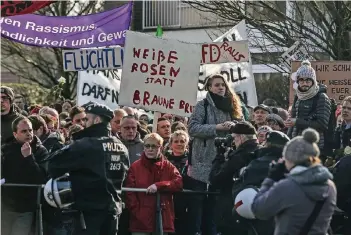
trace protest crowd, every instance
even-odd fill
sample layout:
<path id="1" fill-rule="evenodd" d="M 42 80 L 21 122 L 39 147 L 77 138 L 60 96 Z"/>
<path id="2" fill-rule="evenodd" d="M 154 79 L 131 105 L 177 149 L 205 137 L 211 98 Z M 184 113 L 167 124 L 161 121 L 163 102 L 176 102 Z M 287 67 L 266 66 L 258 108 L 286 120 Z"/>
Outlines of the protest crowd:
<path id="1" fill-rule="evenodd" d="M 50 103 L 30 103 L 11 86 L 1 84 L 1 235 L 235 235 L 351 235 L 351 95 L 335 101 L 319 77 L 317 68 L 309 60 L 298 61 L 298 67 L 294 72 L 294 90 L 289 109 L 281 108 L 273 98 L 258 102 L 252 70 L 237 67 L 237 81 L 231 68 L 231 84 L 228 72 L 219 71 L 211 73 L 206 70 L 205 80 L 199 79 L 200 66 L 228 63 L 250 63 L 248 41 L 218 41 L 203 45 L 162 38 L 158 32 L 155 37 L 129 30 L 132 2 L 107 12 L 93 14 L 85 27 L 65 26 L 44 28 L 46 33 L 55 33 L 55 40 L 41 40 L 40 15 L 29 15 L 30 22 L 24 23 L 26 16 L 2 19 L 2 36 L 11 39 L 14 30 L 26 26 L 26 35 L 18 34 L 17 42 L 33 46 L 73 48 L 77 50 L 62 50 L 63 70 L 67 72 L 78 72 L 77 100 L 60 98 Z M 113 70 L 122 70 L 121 83 L 107 77 L 99 79 L 89 77 L 88 70 Z M 109 17 L 118 18 L 118 24 L 112 26 L 112 32 L 97 24 Z M 45 3 L 18 7 L 18 11 L 25 9 L 22 14 L 30 13 L 52 3 Z M 8 1 L 2 5 L 9 9 L 15 1 Z M 238 93 L 236 85 L 247 90 Z M 82 15 L 74 19 L 80 22 Z M 219 49 L 213 55 L 213 48 Z M 62 38 L 61 31 L 67 32 Z"/>
<path id="2" fill-rule="evenodd" d="M 350 225 L 347 214 L 351 212 L 351 178 L 350 174 L 351 144 L 350 126 L 351 120 L 351 96 L 346 97 L 333 111 L 331 101 L 316 81 L 315 70 L 307 63 L 303 63 L 297 72 L 297 97 L 290 111 L 277 107 L 274 100 L 268 99 L 254 108 L 244 105 L 236 94 L 232 92 L 222 75 L 217 74 L 208 78 L 205 87 L 207 91 L 206 98 L 197 103 L 190 118 L 165 113 L 157 119 L 157 127 L 154 133 L 152 115 L 127 106 L 114 110 L 92 101 L 79 107 L 69 100 L 53 104 L 29 106 L 23 102 L 14 102 L 17 96 L 10 87 L 1 86 L 1 138 L 2 164 L 1 177 L 8 183 L 31 184 L 44 184 L 50 179 L 56 179 L 68 173 L 74 200 L 69 204 L 67 192 L 58 203 L 61 208 L 47 202 L 44 198 L 55 197 L 63 181 L 57 180 L 56 191 L 51 191 L 41 199 L 44 234 L 130 234 L 135 235 L 154 234 L 156 230 L 156 191 L 160 193 L 163 234 L 191 235 L 202 234 L 214 235 L 219 234 L 327 234 L 331 229 L 342 228 L 342 234 L 350 234 Z M 21 187 L 2 187 L 1 208 L 2 234 L 31 234 L 37 211 L 37 189 Z M 120 191 L 122 187 L 146 189 L 146 192 Z M 198 192 L 192 194 L 180 193 L 184 189 Z M 335 129 L 329 130 L 332 125 Z"/>

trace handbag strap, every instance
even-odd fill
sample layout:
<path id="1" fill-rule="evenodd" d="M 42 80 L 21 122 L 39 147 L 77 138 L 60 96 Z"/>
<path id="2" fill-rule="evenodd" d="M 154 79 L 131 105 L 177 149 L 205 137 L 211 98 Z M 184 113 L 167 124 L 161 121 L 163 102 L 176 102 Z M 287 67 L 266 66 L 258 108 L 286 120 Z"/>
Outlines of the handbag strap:
<path id="1" fill-rule="evenodd" d="M 308 235 L 308 233 L 312 227 L 312 226 L 317 218 L 326 200 L 327 199 L 323 199 L 325 200 L 317 201 L 312 212 L 302 228 L 299 234 L 300 235 Z"/>

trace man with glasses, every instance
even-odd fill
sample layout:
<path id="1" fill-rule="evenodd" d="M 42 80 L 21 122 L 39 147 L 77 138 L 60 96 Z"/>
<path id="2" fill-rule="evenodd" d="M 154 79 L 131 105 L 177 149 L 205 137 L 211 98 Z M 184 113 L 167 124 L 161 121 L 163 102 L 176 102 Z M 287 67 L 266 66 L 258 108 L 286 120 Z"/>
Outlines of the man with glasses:
<path id="1" fill-rule="evenodd" d="M 13 101 L 14 103 L 14 93 L 12 89 L 12 88 L 5 86 L 1 86 L 1 142 L 3 143 L 12 136 L 12 132 L 11 125 L 12 123 L 16 118 L 20 116 L 20 114 L 18 114 L 14 108 Z"/>
<path id="2" fill-rule="evenodd" d="M 318 131 L 320 136 L 320 140 L 318 144 L 320 149 L 323 150 L 325 137 L 324 132 L 328 130 L 328 125 L 331 112 L 331 103 L 326 93 L 326 87 L 317 83 L 316 74 L 309 61 L 304 61 L 296 73 L 296 81 L 298 84 L 295 101 L 292 107 L 291 113 L 291 117 L 283 123 L 289 128 L 288 135 L 291 138 L 295 137 L 302 134 L 302 131 L 310 127 Z"/>
<path id="3" fill-rule="evenodd" d="M 137 131 L 138 127 L 138 121 L 134 118 L 136 117 L 132 116 L 128 115 L 128 116 L 123 117 L 121 123 L 120 133 L 119 135 L 120 139 L 127 148 L 129 153 L 130 162 L 131 164 L 140 158 L 140 154 L 142 153 L 143 149 L 143 142 L 140 137 L 140 133 Z"/>

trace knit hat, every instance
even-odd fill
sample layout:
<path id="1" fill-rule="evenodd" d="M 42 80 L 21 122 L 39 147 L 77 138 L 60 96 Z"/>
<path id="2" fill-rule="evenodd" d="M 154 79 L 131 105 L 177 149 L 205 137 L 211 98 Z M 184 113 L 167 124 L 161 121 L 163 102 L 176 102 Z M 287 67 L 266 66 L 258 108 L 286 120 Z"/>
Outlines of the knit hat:
<path id="1" fill-rule="evenodd" d="M 269 114 L 266 119 L 267 123 L 268 122 L 271 120 L 276 121 L 277 123 L 280 127 L 281 128 L 285 128 L 285 125 L 283 120 L 278 114 L 278 110 L 275 108 L 272 109 L 273 113 Z"/>
<path id="2" fill-rule="evenodd" d="M 257 134 L 256 131 L 255 127 L 249 122 L 245 121 L 240 121 L 242 122 L 239 122 L 233 126 L 231 127 L 229 132 L 235 134 L 240 134 L 244 135 L 246 134 L 250 135 L 250 134 L 254 135 Z"/>
<path id="3" fill-rule="evenodd" d="M 320 152 L 319 148 L 317 144 L 319 141 L 319 133 L 313 129 L 311 128 L 307 128 L 302 132 L 302 136 L 298 136 L 289 141 L 284 148 L 283 153 L 283 157 L 287 160 L 293 163 L 297 164 L 306 162 L 310 157 L 319 157 L 320 153 Z"/>
<path id="4" fill-rule="evenodd" d="M 277 145 L 284 146 L 290 139 L 287 135 L 282 132 L 278 131 L 270 131 L 272 132 L 267 132 L 266 137 L 266 142 Z"/>
<path id="5" fill-rule="evenodd" d="M 316 72 L 315 71 L 312 67 L 310 62 L 307 60 L 306 60 L 301 63 L 301 67 L 299 68 L 298 69 L 296 73 L 296 82 L 298 82 L 299 78 L 309 78 L 313 80 L 314 84 L 317 84 L 316 76 Z"/>
<path id="6" fill-rule="evenodd" d="M 5 86 L 1 86 L 1 93 L 4 94 L 10 98 L 11 103 L 13 102 L 14 98 L 14 93 L 12 88 Z"/>

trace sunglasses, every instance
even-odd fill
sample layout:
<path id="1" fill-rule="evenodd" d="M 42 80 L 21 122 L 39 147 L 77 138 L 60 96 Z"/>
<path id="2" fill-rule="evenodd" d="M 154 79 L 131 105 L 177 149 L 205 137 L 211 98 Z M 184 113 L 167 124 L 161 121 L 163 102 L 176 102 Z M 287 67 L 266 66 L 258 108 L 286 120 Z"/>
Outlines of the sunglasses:
<path id="1" fill-rule="evenodd" d="M 146 149 L 156 149 L 160 147 L 159 145 L 149 144 L 145 144 L 144 147 Z"/>

